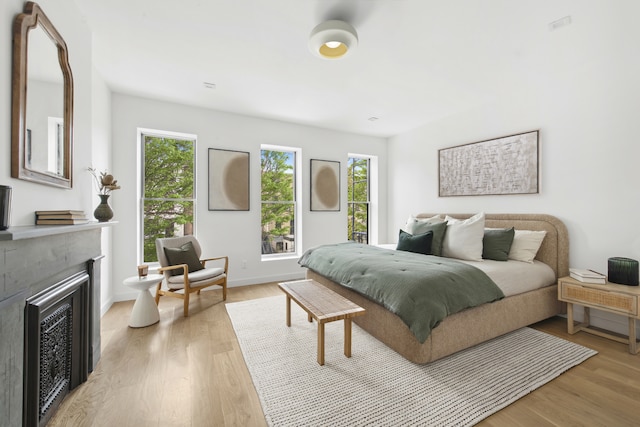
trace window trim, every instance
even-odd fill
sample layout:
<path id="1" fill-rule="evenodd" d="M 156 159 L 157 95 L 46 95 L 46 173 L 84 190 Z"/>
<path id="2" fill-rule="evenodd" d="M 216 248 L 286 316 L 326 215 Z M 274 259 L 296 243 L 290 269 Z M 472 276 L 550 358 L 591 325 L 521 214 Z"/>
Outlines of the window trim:
<path id="1" fill-rule="evenodd" d="M 138 173 L 136 185 L 136 196 L 138 201 L 137 218 L 137 247 L 136 249 L 138 265 L 145 263 L 153 267 L 159 266 L 158 262 L 149 263 L 144 261 L 144 200 L 144 160 L 145 162 L 143 143 L 144 145 L 144 136 L 189 140 L 193 140 L 193 174 L 194 178 L 193 183 L 193 199 L 179 199 L 182 200 L 191 200 L 193 203 L 193 235 L 197 238 L 197 157 L 197 135 L 193 134 L 145 128 L 137 128 L 137 143 Z"/>
<path id="2" fill-rule="evenodd" d="M 298 147 L 283 146 L 268 144 L 260 144 L 260 158 L 263 150 L 271 151 L 294 152 L 294 210 L 295 214 L 294 225 L 294 229 L 295 251 L 290 253 L 262 254 L 262 250 L 260 250 L 261 256 L 261 261 L 272 261 L 290 259 L 298 259 L 302 254 L 302 187 L 301 183 L 302 161 L 302 149 Z M 260 181 L 260 219 L 262 216 L 262 186 Z M 259 229 L 262 233 L 262 224 Z"/>

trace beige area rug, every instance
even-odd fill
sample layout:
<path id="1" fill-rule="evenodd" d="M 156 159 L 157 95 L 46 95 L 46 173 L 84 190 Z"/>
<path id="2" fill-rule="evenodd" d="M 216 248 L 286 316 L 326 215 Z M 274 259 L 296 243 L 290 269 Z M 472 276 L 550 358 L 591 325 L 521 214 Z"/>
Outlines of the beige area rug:
<path id="1" fill-rule="evenodd" d="M 278 426 L 464 426 L 473 425 L 597 353 L 593 350 L 529 328 L 522 329 L 427 365 L 417 365 L 404 358 L 353 324 L 352 358 L 346 358 L 343 353 L 343 321 L 327 323 L 325 333 L 325 366 L 316 363 L 316 322 L 308 323 L 305 312 L 292 301 L 292 325 L 289 329 L 285 323 L 285 295 L 230 304 L 226 306 L 269 425 Z"/>

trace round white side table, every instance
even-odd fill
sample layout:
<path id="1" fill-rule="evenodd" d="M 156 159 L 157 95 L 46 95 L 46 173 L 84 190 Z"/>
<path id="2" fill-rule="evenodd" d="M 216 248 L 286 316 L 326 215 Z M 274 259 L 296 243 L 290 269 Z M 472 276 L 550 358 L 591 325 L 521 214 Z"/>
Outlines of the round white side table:
<path id="1" fill-rule="evenodd" d="M 134 305 L 130 318 L 129 326 L 135 328 L 145 327 L 159 322 L 159 310 L 148 288 L 156 285 L 163 280 L 164 275 L 156 274 L 149 274 L 145 277 L 140 278 L 137 276 L 133 276 L 124 280 L 124 285 L 129 286 L 140 291 Z"/>

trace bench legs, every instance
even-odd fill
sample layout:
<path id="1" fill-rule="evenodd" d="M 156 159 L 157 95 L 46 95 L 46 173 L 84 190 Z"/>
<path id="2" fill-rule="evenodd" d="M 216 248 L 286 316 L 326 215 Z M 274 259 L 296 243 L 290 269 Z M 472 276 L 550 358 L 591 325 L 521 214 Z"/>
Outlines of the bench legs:
<path id="1" fill-rule="evenodd" d="M 325 322 L 318 322 L 317 339 L 317 360 L 319 365 L 324 365 L 325 347 Z M 344 318 L 344 355 L 349 358 L 351 357 L 351 333 L 352 329 L 351 324 L 352 322 L 350 318 Z"/>
<path id="2" fill-rule="evenodd" d="M 317 361 L 320 366 L 324 365 L 325 353 L 325 323 L 327 322 L 318 321 L 317 334 Z M 344 318 L 344 356 L 351 358 L 352 322 L 351 318 Z M 291 299 L 287 294 L 286 303 L 286 324 L 289 328 L 291 325 Z M 311 314 L 307 312 L 308 321 L 312 323 L 312 318 Z"/>
<path id="3" fill-rule="evenodd" d="M 318 322 L 317 335 L 317 361 L 320 366 L 324 365 L 324 358 L 325 354 L 324 349 L 325 349 L 324 342 L 324 329 L 325 323 L 321 322 Z"/>
<path id="4" fill-rule="evenodd" d="M 288 295 L 287 294 L 286 301 L 286 324 L 289 328 L 291 325 L 291 297 Z"/>
<path id="5" fill-rule="evenodd" d="M 345 318 L 344 321 L 344 355 L 349 358 L 351 357 L 351 329 L 352 331 L 351 324 L 351 318 Z"/>

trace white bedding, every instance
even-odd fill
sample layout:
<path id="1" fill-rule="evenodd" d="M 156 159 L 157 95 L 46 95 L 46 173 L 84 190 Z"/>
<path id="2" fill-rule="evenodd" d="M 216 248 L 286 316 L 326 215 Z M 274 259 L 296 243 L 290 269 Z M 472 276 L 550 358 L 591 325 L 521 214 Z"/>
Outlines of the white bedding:
<path id="1" fill-rule="evenodd" d="M 477 267 L 486 273 L 500 288 L 507 297 L 552 285 L 556 282 L 555 275 L 552 269 L 548 265 L 536 260 L 532 263 L 511 260 L 507 261 L 486 260 L 480 261 L 470 261 L 458 260 L 462 262 Z"/>
<path id="2" fill-rule="evenodd" d="M 548 265 L 536 260 L 532 263 L 511 260 L 507 261 L 485 260 L 481 261 L 475 261 L 457 260 L 476 267 L 483 271 L 491 278 L 507 297 L 518 294 L 541 288 L 554 284 L 556 280 L 553 270 Z M 397 244 L 381 244 L 376 246 L 387 249 L 396 249 Z"/>

